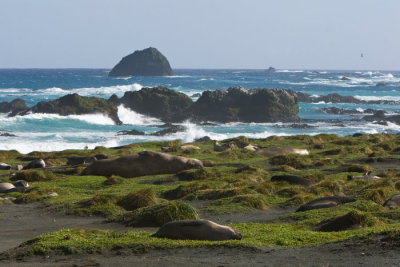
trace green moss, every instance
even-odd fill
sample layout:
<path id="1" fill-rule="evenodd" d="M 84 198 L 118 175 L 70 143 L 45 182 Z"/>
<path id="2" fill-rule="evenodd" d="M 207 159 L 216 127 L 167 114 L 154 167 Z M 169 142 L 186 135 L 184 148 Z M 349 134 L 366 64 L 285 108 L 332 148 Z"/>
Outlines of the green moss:
<path id="1" fill-rule="evenodd" d="M 132 192 L 127 195 L 123 197 L 118 201 L 118 205 L 122 207 L 127 210 L 134 210 L 140 208 L 156 205 L 158 202 L 154 189 L 150 188 L 145 188 L 147 189 L 144 189 Z"/>
<path id="2" fill-rule="evenodd" d="M 42 170 L 25 170 L 27 171 L 23 171 L 16 173 L 16 175 L 11 179 L 15 181 L 18 180 L 25 180 L 29 182 L 40 181 L 46 181 L 50 180 L 55 179 L 55 175 L 51 172 Z"/>
<path id="3" fill-rule="evenodd" d="M 269 162 L 273 165 L 287 165 L 297 169 L 300 169 L 310 167 L 313 165 L 313 162 L 309 156 L 300 155 L 294 154 L 290 154 L 288 155 L 284 155 L 272 157 Z"/>
<path id="4" fill-rule="evenodd" d="M 190 205 L 184 202 L 176 201 L 167 201 L 162 203 L 148 207 L 141 208 L 134 211 L 130 213 L 124 215 L 122 219 L 127 225 L 132 226 L 149 227 L 156 226 L 160 226 L 168 222 L 177 220 L 196 219 L 200 219 L 197 210 Z"/>

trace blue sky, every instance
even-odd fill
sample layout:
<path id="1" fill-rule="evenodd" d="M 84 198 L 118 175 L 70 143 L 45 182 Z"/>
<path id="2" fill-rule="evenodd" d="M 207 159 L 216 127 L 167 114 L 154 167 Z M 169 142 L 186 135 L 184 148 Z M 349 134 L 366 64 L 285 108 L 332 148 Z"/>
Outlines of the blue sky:
<path id="1" fill-rule="evenodd" d="M 359 69 L 400 70 L 400 0 L 394 0 L 337 0 L 333 1 L 315 0 L 206 0 L 199 1 L 187 0 L 45 0 L 0 0 L 0 68 L 44 68 L 67 67 L 110 68 L 118 62 L 120 58 L 136 50 L 152 46 L 157 48 L 167 56 L 173 68 L 267 68 L 271 66 L 278 68 L 303 69 Z"/>

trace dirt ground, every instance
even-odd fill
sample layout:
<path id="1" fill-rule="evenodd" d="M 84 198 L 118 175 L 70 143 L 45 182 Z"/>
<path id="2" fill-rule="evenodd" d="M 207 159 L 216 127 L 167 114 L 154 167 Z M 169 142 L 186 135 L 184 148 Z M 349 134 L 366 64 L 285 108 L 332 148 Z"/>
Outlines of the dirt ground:
<path id="1" fill-rule="evenodd" d="M 89 266 L 186 266 L 400 266 L 400 247 L 384 247 L 378 239 L 373 242 L 358 242 L 353 240 L 314 247 L 292 248 L 265 248 L 257 249 L 204 248 L 161 250 L 152 251 L 142 254 L 132 254 L 128 252 L 121 251 L 117 254 L 103 255 L 83 255 L 59 256 L 46 258 L 38 256 L 26 258 L 22 260 L 0 261 L 0 266 L 74 266 L 78 267 Z M 0 211 L 0 252 L 10 249 L 40 234 L 67 228 L 106 229 L 111 229 L 119 231 L 125 231 L 131 229 L 119 224 L 104 223 L 104 218 L 92 217 L 67 216 L 60 213 L 54 213 L 37 204 L 28 204 L 24 205 L 2 205 Z M 208 219 L 212 219 L 221 223 L 253 221 L 267 221 L 290 211 L 276 208 L 265 211 L 257 211 L 244 214 L 213 216 L 209 215 Z"/>

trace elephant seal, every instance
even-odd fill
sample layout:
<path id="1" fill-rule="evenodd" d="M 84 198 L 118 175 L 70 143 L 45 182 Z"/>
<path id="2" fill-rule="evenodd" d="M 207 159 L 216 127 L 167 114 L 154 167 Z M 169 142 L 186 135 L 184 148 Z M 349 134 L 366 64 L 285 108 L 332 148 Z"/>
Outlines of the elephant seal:
<path id="1" fill-rule="evenodd" d="M 394 209 L 398 207 L 400 204 L 400 194 L 396 194 L 396 195 L 391 196 L 388 200 L 387 199 L 383 205 L 385 207 L 390 209 Z"/>
<path id="2" fill-rule="evenodd" d="M 305 155 L 309 155 L 309 151 L 307 149 L 303 149 L 288 147 L 269 147 L 267 148 L 261 148 L 257 150 L 257 153 L 264 156 L 269 157 L 277 156 L 282 155 L 294 154 Z"/>
<path id="3" fill-rule="evenodd" d="M 16 188 L 13 184 L 9 183 L 0 183 L 0 193 L 5 193 L 12 192 Z"/>
<path id="4" fill-rule="evenodd" d="M 45 168 L 46 166 L 46 164 L 44 160 L 42 159 L 36 159 L 32 160 L 29 164 L 24 167 L 24 169 L 28 169 L 41 168 Z"/>
<path id="5" fill-rule="evenodd" d="M 11 166 L 5 163 L 1 163 L 0 161 L 0 170 L 10 170 L 11 168 Z"/>
<path id="6" fill-rule="evenodd" d="M 195 168 L 203 168 L 203 164 L 199 159 L 187 158 L 168 154 L 159 152 L 147 151 L 142 151 L 137 154 L 113 159 L 109 159 L 99 160 L 92 163 L 82 172 L 82 175 L 96 175 L 107 176 L 116 175 L 128 178 L 148 175 L 167 174 L 174 174 L 184 170 Z"/>
<path id="7" fill-rule="evenodd" d="M 351 197 L 343 196 L 328 196 L 326 197 L 318 198 L 311 201 L 299 207 L 296 211 L 297 212 L 310 210 L 315 209 L 334 207 L 345 203 L 352 202 L 356 201 L 356 199 Z"/>
<path id="8" fill-rule="evenodd" d="M 318 231 L 327 232 L 333 232 L 359 229 L 363 228 L 363 224 L 362 223 L 355 212 L 349 212 L 347 214 L 333 218 L 325 220 L 319 223 L 314 229 Z"/>
<path id="9" fill-rule="evenodd" d="M 230 227 L 218 224 L 214 222 L 207 220 L 183 220 L 177 221 L 169 222 L 160 227 L 160 228 L 152 237 L 175 239 L 194 240 L 222 241 L 225 240 L 238 240 L 242 239 L 242 235 L 236 230 Z"/>
<path id="10" fill-rule="evenodd" d="M 350 175 L 347 176 L 348 180 L 362 179 L 365 180 L 377 180 L 382 178 L 378 176 L 375 176 L 371 175 L 372 171 L 369 171 L 367 172 L 363 175 L 356 176 Z"/>
<path id="11" fill-rule="evenodd" d="M 291 175 L 274 175 L 276 176 L 272 176 L 271 181 L 285 181 L 291 184 L 297 184 L 307 186 L 309 186 L 314 183 L 313 182 L 312 180 L 300 177 L 301 176 Z"/>
<path id="12" fill-rule="evenodd" d="M 27 181 L 23 180 L 18 180 L 13 183 L 13 184 L 18 190 L 19 191 L 24 191 L 31 186 L 29 184 Z"/>

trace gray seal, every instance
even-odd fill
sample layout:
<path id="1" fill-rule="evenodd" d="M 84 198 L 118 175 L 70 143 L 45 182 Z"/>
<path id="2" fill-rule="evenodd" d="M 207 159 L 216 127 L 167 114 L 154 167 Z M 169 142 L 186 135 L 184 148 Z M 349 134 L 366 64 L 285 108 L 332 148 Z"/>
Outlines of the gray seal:
<path id="1" fill-rule="evenodd" d="M 221 225 L 211 221 L 207 220 L 183 220 L 177 221 L 169 222 L 160 227 L 160 228 L 152 237 L 175 239 L 192 240 L 204 240 L 213 241 L 234 240 L 238 240 L 242 239 L 242 235 L 236 230 L 228 226 Z"/>

